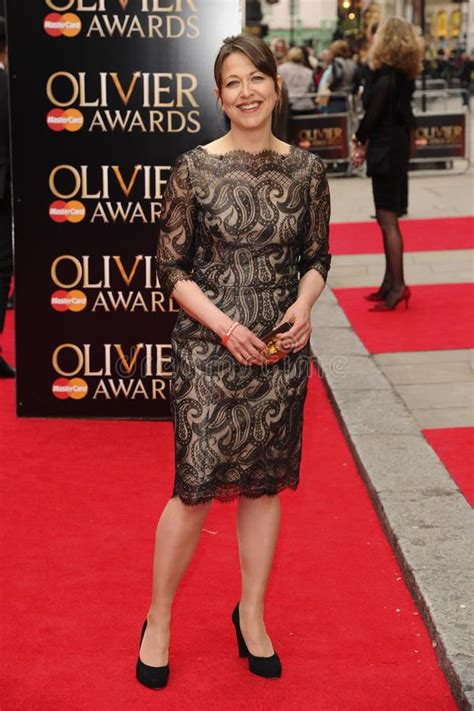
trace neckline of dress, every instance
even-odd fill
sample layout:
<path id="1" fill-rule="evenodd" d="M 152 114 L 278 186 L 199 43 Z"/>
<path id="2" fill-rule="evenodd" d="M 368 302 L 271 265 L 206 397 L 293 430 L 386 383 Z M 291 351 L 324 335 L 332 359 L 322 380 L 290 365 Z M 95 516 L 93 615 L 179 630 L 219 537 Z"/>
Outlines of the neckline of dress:
<path id="1" fill-rule="evenodd" d="M 290 150 L 286 153 L 281 153 L 277 150 L 268 148 L 262 149 L 256 152 L 251 152 L 244 149 L 234 149 L 225 153 L 211 153 L 204 148 L 201 144 L 196 147 L 201 150 L 205 155 L 218 159 L 222 159 L 229 156 L 244 156 L 254 158 L 260 158 L 268 154 L 282 158 L 284 160 L 291 156 L 295 147 L 290 143 Z"/>

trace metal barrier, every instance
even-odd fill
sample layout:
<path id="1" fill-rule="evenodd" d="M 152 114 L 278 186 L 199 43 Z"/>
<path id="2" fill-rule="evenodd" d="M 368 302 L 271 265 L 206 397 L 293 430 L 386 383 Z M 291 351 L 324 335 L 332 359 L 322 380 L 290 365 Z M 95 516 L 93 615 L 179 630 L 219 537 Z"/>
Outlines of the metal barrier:
<path id="1" fill-rule="evenodd" d="M 431 169 L 446 172 L 466 172 L 470 165 L 470 117 L 469 92 L 464 89 L 446 89 L 442 91 L 429 90 L 422 92 L 414 92 L 414 104 L 416 123 L 416 127 L 412 135 L 412 146 L 410 162 L 410 170 Z M 426 97 L 429 106 L 429 99 L 442 100 L 443 110 L 429 111 L 420 111 L 420 103 L 423 93 Z M 460 170 L 454 170 L 454 158 L 465 163 Z M 460 98 L 458 110 L 453 107 Z"/>
<path id="2" fill-rule="evenodd" d="M 448 82 L 444 79 L 425 79 L 424 88 L 423 85 L 423 80 L 419 77 L 415 82 L 416 90 L 422 89 L 427 90 L 443 90 L 448 88 Z"/>
<path id="3" fill-rule="evenodd" d="M 461 99 L 460 106 L 465 106 L 469 108 L 469 90 L 460 88 L 458 89 L 430 90 L 418 90 L 414 92 L 413 99 L 413 108 L 418 111 L 423 112 L 423 97 L 425 97 L 427 106 L 438 101 L 442 102 L 444 110 L 449 110 L 449 103 L 450 99 Z"/>
<path id="4" fill-rule="evenodd" d="M 336 176 L 351 175 L 352 167 L 350 160 L 350 138 L 352 134 L 354 119 L 351 96 L 342 92 L 333 92 L 329 96 L 312 93 L 304 94 L 308 98 L 318 98 L 320 102 L 314 113 L 290 114 L 289 118 L 288 133 L 290 143 L 315 153 L 322 159 L 326 166 L 328 174 Z M 330 107 L 338 107 L 343 101 L 345 110 L 334 112 Z"/>
<path id="5" fill-rule="evenodd" d="M 445 89 L 441 90 L 428 89 L 424 91 L 416 91 L 414 95 L 414 106 L 417 125 L 413 133 L 409 170 L 430 169 L 454 172 L 454 159 L 465 162 L 461 172 L 465 172 L 470 166 L 469 93 L 463 89 Z M 354 97 L 343 93 L 334 93 L 328 98 L 340 101 L 344 100 L 345 111 L 334 113 L 330 112 L 330 103 L 320 106 L 319 112 L 315 108 L 315 113 L 293 114 L 289 115 L 288 138 L 291 143 L 318 154 L 326 165 L 328 174 L 335 176 L 361 175 L 360 169 L 353 169 L 350 159 L 350 137 L 357 128 L 362 114 L 354 110 Z M 442 101 L 443 110 L 421 112 L 420 107 L 423 94 L 427 100 L 437 99 Z M 461 99 L 459 110 L 450 108 L 449 104 L 452 99 Z M 300 95 L 313 98 L 319 96 L 313 93 Z"/>

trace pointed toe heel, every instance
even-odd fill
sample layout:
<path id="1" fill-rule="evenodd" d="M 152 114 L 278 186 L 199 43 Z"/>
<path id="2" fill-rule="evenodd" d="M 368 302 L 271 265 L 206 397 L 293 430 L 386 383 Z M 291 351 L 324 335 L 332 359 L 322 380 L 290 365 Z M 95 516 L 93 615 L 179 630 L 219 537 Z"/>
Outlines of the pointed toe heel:
<path id="1" fill-rule="evenodd" d="M 238 602 L 232 614 L 232 621 L 235 627 L 239 656 L 242 658 L 247 657 L 249 661 L 249 671 L 264 678 L 281 678 L 282 668 L 280 659 L 276 651 L 271 657 L 261 657 L 251 654 L 244 639 L 240 627 L 239 604 Z"/>
<path id="2" fill-rule="evenodd" d="M 379 290 L 378 291 L 372 292 L 366 295 L 364 295 L 364 299 L 368 301 L 374 302 L 383 301 L 385 297 L 386 292 Z"/>
<path id="3" fill-rule="evenodd" d="M 249 653 L 249 671 L 262 677 L 271 679 L 280 678 L 282 670 L 281 666 L 281 662 L 277 654 L 275 653 L 270 657 L 257 657 Z"/>
<path id="4" fill-rule="evenodd" d="M 405 309 L 409 308 L 408 307 L 409 300 L 411 296 L 411 292 L 410 287 L 406 286 L 403 291 L 401 295 L 391 303 L 384 301 L 377 303 L 373 307 L 369 309 L 369 311 L 376 312 L 384 312 L 391 311 L 395 310 L 399 303 L 403 301 L 405 302 Z"/>
<path id="5" fill-rule="evenodd" d="M 136 678 L 138 682 L 147 687 L 155 690 L 164 688 L 167 684 L 169 676 L 169 664 L 164 666 L 156 667 L 150 666 L 142 662 L 138 653 L 138 657 L 136 667 Z M 147 625 L 147 620 L 145 620 L 142 629 L 139 647 L 139 651 L 141 646 Z"/>

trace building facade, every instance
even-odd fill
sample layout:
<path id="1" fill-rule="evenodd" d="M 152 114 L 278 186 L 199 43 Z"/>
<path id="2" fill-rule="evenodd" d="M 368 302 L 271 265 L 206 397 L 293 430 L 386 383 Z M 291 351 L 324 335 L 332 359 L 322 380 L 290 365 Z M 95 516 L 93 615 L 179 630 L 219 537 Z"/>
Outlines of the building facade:
<path id="1" fill-rule="evenodd" d="M 472 52 L 474 48 L 474 0 L 295 0 L 261 0 L 251 4 L 260 10 L 262 27 L 268 28 L 266 36 L 270 40 L 274 37 L 283 36 L 289 44 L 301 45 L 308 42 L 318 50 L 329 45 L 337 27 L 341 28 L 345 35 L 359 38 L 373 22 L 379 22 L 386 17 L 396 15 L 404 17 L 421 28 L 423 7 L 425 34 L 428 48 L 434 55 L 440 48 L 448 52 L 454 49 L 466 49 Z"/>
<path id="2" fill-rule="evenodd" d="M 331 41 L 332 36 L 337 25 L 337 8 L 338 0 L 279 0 L 279 2 L 270 4 L 265 0 L 261 0 L 261 7 L 263 16 L 262 23 L 268 26 L 268 39 L 278 36 L 284 37 L 289 44 L 301 45 L 305 43 L 310 43 L 317 49 L 328 45 Z"/>

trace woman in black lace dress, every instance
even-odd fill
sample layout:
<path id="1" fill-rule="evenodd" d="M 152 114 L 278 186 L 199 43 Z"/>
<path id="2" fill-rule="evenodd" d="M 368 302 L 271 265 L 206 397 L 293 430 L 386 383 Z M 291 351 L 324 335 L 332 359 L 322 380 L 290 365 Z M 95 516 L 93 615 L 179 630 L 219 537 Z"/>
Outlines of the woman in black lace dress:
<path id="1" fill-rule="evenodd" d="M 278 140 L 271 133 L 272 116 L 283 85 L 270 50 L 261 40 L 240 35 L 225 41 L 216 60 L 215 71 L 217 100 L 232 126 L 227 134 L 206 146 L 198 146 L 179 157 L 166 188 L 160 221 L 157 264 L 161 285 L 181 307 L 171 338 L 174 356 L 171 401 L 175 435 L 175 480 L 173 493 L 162 514 L 157 528 L 152 601 L 144 627 L 136 674 L 140 682 L 155 689 L 165 686 L 168 676 L 169 625 L 174 594 L 196 546 L 203 523 L 213 500 L 226 501 L 238 498 L 237 527 L 242 579 L 241 598 L 232 615 L 241 656 L 249 657 L 249 670 L 264 677 L 280 677 L 281 663 L 266 632 L 264 621 L 264 597 L 278 534 L 280 515 L 279 491 L 298 487 L 301 452 L 302 419 L 308 376 L 311 309 L 323 289 L 330 264 L 328 249 L 329 195 L 323 164 L 316 156 Z M 259 336 L 285 321 L 292 327 L 279 340 L 287 355 L 276 363 L 268 364 L 266 345 Z"/>
<path id="2" fill-rule="evenodd" d="M 401 18 L 392 17 L 384 21 L 377 30 L 369 54 L 369 66 L 371 70 L 364 88 L 363 99 L 365 114 L 352 140 L 351 155 L 354 165 L 359 166 L 367 159 L 367 173 L 372 179 L 373 192 L 377 221 L 382 231 L 386 264 L 385 274 L 378 290 L 365 296 L 370 301 L 377 302 L 370 311 L 392 311 L 403 299 L 407 306 L 411 290 L 405 285 L 403 265 L 403 243 L 398 220 L 400 215 L 406 214 L 408 201 L 408 170 L 410 146 L 410 131 L 414 125 L 411 101 L 415 86 L 414 79 L 421 69 L 421 46 L 412 25 Z"/>

